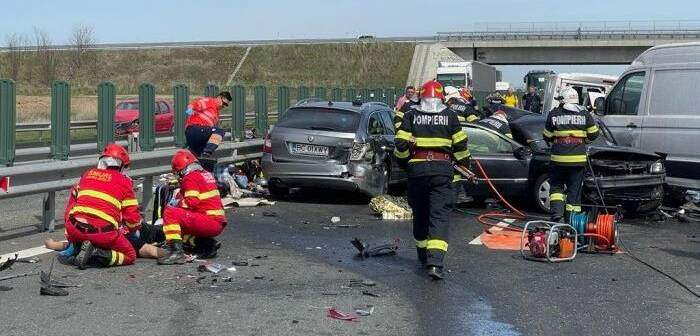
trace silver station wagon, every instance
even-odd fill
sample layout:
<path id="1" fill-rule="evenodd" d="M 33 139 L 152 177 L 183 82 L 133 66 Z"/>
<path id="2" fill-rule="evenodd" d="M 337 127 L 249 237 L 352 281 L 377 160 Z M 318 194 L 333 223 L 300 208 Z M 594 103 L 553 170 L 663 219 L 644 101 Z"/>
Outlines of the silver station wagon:
<path id="1" fill-rule="evenodd" d="M 392 154 L 395 132 L 393 121 L 393 111 L 388 105 L 378 102 L 326 102 L 310 101 L 301 103 L 289 108 L 266 137 L 263 150 L 262 167 L 267 180 L 270 192 L 273 196 L 281 197 L 287 194 L 290 188 L 315 188 L 354 191 L 370 195 L 377 195 L 386 193 L 390 185 L 405 180 L 405 173 L 398 166 Z"/>

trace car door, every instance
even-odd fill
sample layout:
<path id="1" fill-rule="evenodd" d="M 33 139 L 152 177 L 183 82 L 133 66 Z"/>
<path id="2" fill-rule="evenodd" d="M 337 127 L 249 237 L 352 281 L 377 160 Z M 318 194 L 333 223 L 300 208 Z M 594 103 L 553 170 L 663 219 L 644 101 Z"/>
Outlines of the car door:
<path id="1" fill-rule="evenodd" d="M 640 100 L 644 93 L 647 75 L 647 71 L 635 71 L 624 76 L 612 89 L 605 100 L 605 107 L 603 113 L 603 121 L 610 129 L 619 144 L 623 146 L 634 147 L 639 147 L 641 138 L 641 129 L 644 117 L 639 108 Z"/>
<path id="2" fill-rule="evenodd" d="M 393 137 L 384 122 L 381 111 L 378 110 L 370 113 L 367 120 L 367 134 L 369 137 L 368 141 L 370 142 L 369 150 L 373 152 L 371 162 L 369 162 L 372 173 L 365 176 L 366 182 L 370 188 L 377 190 L 377 193 L 382 193 L 381 188 L 385 185 L 386 181 L 389 177 L 387 169 L 392 169 L 386 166 L 387 160 L 391 165 L 393 153 L 383 148 L 393 145 Z"/>
<path id="3" fill-rule="evenodd" d="M 391 178 L 392 182 L 396 182 L 404 180 L 407 178 L 407 174 L 400 166 L 396 157 L 392 154 L 394 147 L 394 142 L 396 130 L 393 121 L 393 110 L 383 110 L 379 113 L 381 113 L 382 121 L 385 126 L 385 136 L 386 142 L 385 146 L 390 150 L 390 155 L 392 164 L 391 173 Z"/>
<path id="4" fill-rule="evenodd" d="M 697 142 L 700 138 L 700 107 L 697 102 L 700 92 L 700 67 L 695 67 L 655 69 L 650 80 L 650 92 L 647 106 L 648 112 L 644 118 L 641 134 L 641 148 L 647 151 L 666 154 L 666 168 L 669 184 L 700 187 L 700 153 Z"/>
<path id="5" fill-rule="evenodd" d="M 529 157 L 517 158 L 515 151 L 524 146 L 507 138 L 496 132 L 474 125 L 467 125 L 462 128 L 468 133 L 468 146 L 472 155 L 472 159 L 480 162 L 491 181 L 502 194 L 511 196 L 522 195 L 527 191 L 529 171 Z M 467 183 L 465 189 L 468 196 L 487 196 L 491 194 L 484 178 L 479 178 L 477 185 Z M 481 176 L 480 171 L 474 163 L 472 167 L 477 176 Z"/>

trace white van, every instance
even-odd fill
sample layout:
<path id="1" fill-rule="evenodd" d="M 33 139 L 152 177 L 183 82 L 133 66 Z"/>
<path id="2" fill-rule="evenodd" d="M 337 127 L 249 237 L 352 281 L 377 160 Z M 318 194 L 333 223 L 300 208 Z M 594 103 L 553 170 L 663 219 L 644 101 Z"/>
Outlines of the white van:
<path id="1" fill-rule="evenodd" d="M 614 85 L 618 77 L 606 75 L 581 73 L 561 73 L 559 74 L 552 74 L 548 75 L 543 100 L 543 107 L 542 111 L 548 112 L 559 105 L 559 101 L 555 100 L 562 88 L 567 87 L 572 87 L 579 93 L 579 105 L 586 106 L 592 106 L 597 97 L 604 97 L 606 92 Z"/>
<path id="2" fill-rule="evenodd" d="M 596 113 L 602 116 L 604 122 L 610 129 L 620 145 L 633 147 L 666 155 L 667 184 L 673 189 L 700 189 L 700 43 L 669 44 L 650 48 L 639 56 L 622 75 L 620 79 L 605 97 L 596 99 Z"/>

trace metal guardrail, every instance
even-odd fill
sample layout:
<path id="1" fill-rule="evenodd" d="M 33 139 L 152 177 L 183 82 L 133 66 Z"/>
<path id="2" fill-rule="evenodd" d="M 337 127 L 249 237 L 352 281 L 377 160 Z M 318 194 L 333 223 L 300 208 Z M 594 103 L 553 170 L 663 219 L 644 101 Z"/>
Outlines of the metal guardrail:
<path id="1" fill-rule="evenodd" d="M 96 155 L 65 161 L 53 161 L 28 165 L 0 168 L 0 176 L 10 176 L 11 186 L 7 193 L 0 193 L 0 200 L 30 195 L 45 193 L 42 217 L 42 229 L 47 230 L 53 230 L 55 223 L 55 192 L 68 189 L 76 183 L 85 170 L 95 166 L 97 159 Z M 177 148 L 170 148 L 147 152 L 140 152 L 131 154 L 133 168 L 128 175 L 133 178 L 144 178 L 142 195 L 140 204 L 147 207 L 152 197 L 153 177 L 171 171 L 171 158 Z M 215 153 L 219 163 L 231 163 L 258 158 L 262 156 L 263 140 L 250 140 L 243 142 L 227 142 L 222 144 Z"/>
<path id="2" fill-rule="evenodd" d="M 533 22 L 475 23 L 475 29 L 471 31 L 453 32 L 438 32 L 435 39 L 442 42 L 453 41 L 525 40 L 536 40 L 559 39 L 565 40 L 636 39 L 664 38 L 671 39 L 689 39 L 700 38 L 700 21 L 605 21 L 571 22 Z"/>

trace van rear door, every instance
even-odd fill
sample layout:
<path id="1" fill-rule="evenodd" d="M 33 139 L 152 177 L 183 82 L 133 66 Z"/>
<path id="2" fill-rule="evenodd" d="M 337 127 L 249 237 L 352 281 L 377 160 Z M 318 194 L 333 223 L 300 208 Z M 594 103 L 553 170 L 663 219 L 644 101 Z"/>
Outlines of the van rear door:
<path id="1" fill-rule="evenodd" d="M 641 143 L 641 129 L 643 121 L 642 109 L 639 108 L 641 98 L 644 94 L 646 85 L 647 72 L 643 70 L 633 72 L 626 75 L 613 87 L 607 97 L 603 120 L 615 137 L 619 145 L 639 148 Z"/>
<path id="2" fill-rule="evenodd" d="M 648 115 L 644 117 L 641 138 L 641 148 L 648 151 L 667 154 L 666 165 L 669 184 L 689 186 L 695 184 L 695 188 L 700 188 L 700 152 L 697 145 L 700 140 L 700 85 L 700 67 L 695 67 L 655 69 L 650 84 L 650 91 L 648 107 Z M 691 184 L 689 180 L 694 180 Z"/>

